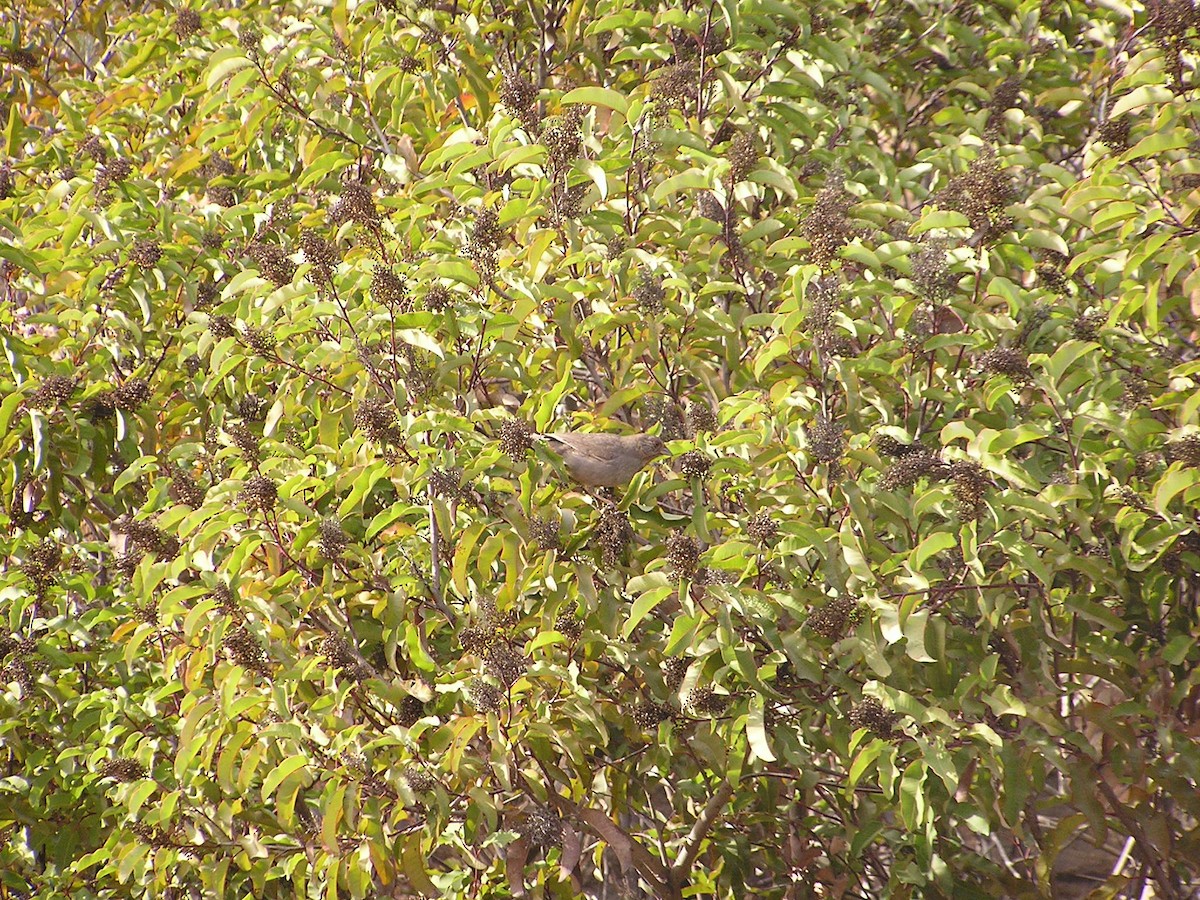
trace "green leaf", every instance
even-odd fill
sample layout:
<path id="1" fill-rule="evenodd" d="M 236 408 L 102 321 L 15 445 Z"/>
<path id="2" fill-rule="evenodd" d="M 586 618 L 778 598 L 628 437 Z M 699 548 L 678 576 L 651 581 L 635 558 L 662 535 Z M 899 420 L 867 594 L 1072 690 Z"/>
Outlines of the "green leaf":
<path id="1" fill-rule="evenodd" d="M 291 775 L 305 768 L 309 762 L 308 758 L 304 755 L 294 755 L 283 760 L 273 767 L 264 779 L 261 794 L 263 802 L 269 802 L 280 785 Z"/>
<path id="2" fill-rule="evenodd" d="M 561 103 L 570 105 L 574 103 L 605 107 L 627 115 L 629 107 L 627 98 L 623 95 L 612 89 L 596 86 L 586 86 L 573 89 L 561 97 Z"/>

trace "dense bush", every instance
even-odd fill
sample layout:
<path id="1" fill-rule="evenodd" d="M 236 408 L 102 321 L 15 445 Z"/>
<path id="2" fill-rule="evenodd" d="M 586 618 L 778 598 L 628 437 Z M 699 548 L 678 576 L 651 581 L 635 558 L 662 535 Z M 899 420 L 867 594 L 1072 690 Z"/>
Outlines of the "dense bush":
<path id="1" fill-rule="evenodd" d="M 303 2 L 61 7 L 27 0 L 12 21 L 0 181 L 4 622 L 0 637 L 0 883 L 17 897 L 948 896 L 1191 896 L 1200 885 L 1200 625 L 1200 324 L 1200 13 L 1189 0 L 1081 1 L 838 0 Z M 614 493 L 579 491 L 532 432 L 566 429 L 660 433 L 674 456 Z"/>

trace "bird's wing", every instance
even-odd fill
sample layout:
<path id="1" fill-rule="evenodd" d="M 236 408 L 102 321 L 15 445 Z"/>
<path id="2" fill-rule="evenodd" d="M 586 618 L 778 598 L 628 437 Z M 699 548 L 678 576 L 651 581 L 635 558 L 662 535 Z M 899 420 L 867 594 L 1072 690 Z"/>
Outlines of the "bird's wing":
<path id="1" fill-rule="evenodd" d="M 596 440 L 600 435 L 586 435 L 567 433 L 545 435 L 552 447 L 561 453 L 560 447 L 564 447 L 579 455 L 603 462 L 609 462 L 621 456 L 621 448 L 619 442 L 615 441 Z"/>

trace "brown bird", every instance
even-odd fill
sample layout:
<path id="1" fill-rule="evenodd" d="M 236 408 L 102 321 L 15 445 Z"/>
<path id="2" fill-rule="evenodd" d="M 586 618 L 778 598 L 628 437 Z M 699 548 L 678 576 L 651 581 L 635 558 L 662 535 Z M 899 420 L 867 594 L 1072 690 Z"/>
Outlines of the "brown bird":
<path id="1" fill-rule="evenodd" d="M 652 460 L 669 452 L 664 442 L 657 435 L 643 434 L 621 436 L 598 433 L 569 432 L 541 435 L 551 449 L 561 457 L 571 477 L 587 487 L 623 487 Z"/>

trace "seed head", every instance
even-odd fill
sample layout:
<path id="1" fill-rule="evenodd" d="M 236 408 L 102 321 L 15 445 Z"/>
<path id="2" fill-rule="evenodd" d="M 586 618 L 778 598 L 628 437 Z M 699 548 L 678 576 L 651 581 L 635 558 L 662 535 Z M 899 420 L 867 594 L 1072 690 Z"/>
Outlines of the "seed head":
<path id="1" fill-rule="evenodd" d="M 946 477 L 949 467 L 936 456 L 924 450 L 907 454 L 888 468 L 879 484 L 883 489 L 892 491 L 913 485 L 922 477 L 938 479 Z"/>
<path id="2" fill-rule="evenodd" d="M 141 378 L 129 378 L 113 391 L 113 400 L 115 408 L 128 411 L 135 410 L 148 400 L 150 395 L 150 388 L 148 382 Z"/>
<path id="3" fill-rule="evenodd" d="M 468 693 L 470 701 L 480 712 L 498 712 L 502 706 L 503 696 L 496 687 L 481 679 L 476 679 L 471 685 Z"/>
<path id="4" fill-rule="evenodd" d="M 271 669 L 269 658 L 265 650 L 256 637 L 242 625 L 227 634 L 223 641 L 223 647 L 236 665 L 264 676 L 269 676 Z"/>
<path id="5" fill-rule="evenodd" d="M 645 273 L 631 294 L 644 314 L 655 315 L 661 313 L 664 308 L 665 291 L 662 283 L 662 279 Z"/>
<path id="6" fill-rule="evenodd" d="M 143 764 L 133 758 L 118 758 L 104 761 L 100 767 L 100 776 L 110 778 L 122 783 L 128 783 L 146 777 L 147 769 Z"/>
<path id="7" fill-rule="evenodd" d="M 779 530 L 779 524 L 766 512 L 757 512 L 748 519 L 746 526 L 746 532 L 748 536 L 761 545 L 772 545 L 777 538 Z"/>
<path id="8" fill-rule="evenodd" d="M 700 554 L 700 544 L 684 531 L 676 531 L 669 538 L 667 542 L 667 554 L 668 568 L 675 577 L 688 578 L 695 574 Z"/>
<path id="9" fill-rule="evenodd" d="M 162 248 L 156 241 L 149 239 L 138 239 L 130 252 L 130 261 L 141 268 L 153 268 L 162 256 Z"/>
<path id="10" fill-rule="evenodd" d="M 672 719 L 673 713 L 668 705 L 654 703 L 640 703 L 633 708 L 630 716 L 637 727 L 644 730 L 656 727 L 659 723 Z"/>
<path id="11" fill-rule="evenodd" d="M 731 699 L 728 695 L 718 694 L 709 687 L 695 687 L 690 690 L 684 699 L 684 706 L 696 715 L 719 715 L 725 711 Z"/>
<path id="12" fill-rule="evenodd" d="M 831 641 L 835 641 L 843 637 L 848 627 L 855 625 L 861 618 L 861 612 L 857 603 L 849 597 L 840 597 L 811 612 L 807 618 L 806 623 L 813 631 Z"/>
<path id="13" fill-rule="evenodd" d="M 887 737 L 891 735 L 897 716 L 893 713 L 885 709 L 880 701 L 874 698 L 868 698 L 854 706 L 847 715 L 847 720 L 854 729 L 864 728 L 881 737 Z"/>
<path id="14" fill-rule="evenodd" d="M 665 684 L 669 691 L 674 692 L 679 689 L 685 677 L 691 661 L 685 657 L 671 657 L 664 661 L 661 668 Z"/>
<path id="15" fill-rule="evenodd" d="M 335 560 L 340 558 L 346 547 L 347 539 L 340 518 L 335 515 L 331 515 L 322 519 L 319 525 L 319 553 L 328 559 Z"/>
<path id="16" fill-rule="evenodd" d="M 515 459 L 524 458 L 526 453 L 532 446 L 532 432 L 528 423 L 521 419 L 511 418 L 506 420 L 501 424 L 499 441 L 502 452 Z"/>
<path id="17" fill-rule="evenodd" d="M 688 479 L 704 479 L 708 475 L 713 463 L 712 458 L 702 450 L 692 450 L 683 454 L 678 461 L 678 469 L 683 476 Z"/>
<path id="18" fill-rule="evenodd" d="M 615 565 L 632 540 L 633 534 L 628 518 L 615 504 L 608 503 L 602 508 L 599 520 L 593 532 L 592 541 L 601 548 L 603 559 L 606 565 Z"/>
<path id="19" fill-rule="evenodd" d="M 335 246 L 316 232 L 307 228 L 301 235 L 301 248 L 305 261 L 310 265 L 318 283 L 329 283 L 340 261 L 340 256 Z"/>
<path id="20" fill-rule="evenodd" d="M 742 182 L 758 163 L 760 155 L 755 138 L 751 133 L 741 132 L 735 135 L 727 152 L 726 157 L 730 163 L 729 178 L 731 183 Z"/>
<path id="21" fill-rule="evenodd" d="M 265 512 L 274 508 L 278 500 L 278 490 L 276 485 L 267 477 L 260 474 L 253 476 L 246 481 L 238 496 L 239 502 L 252 508 Z"/>
<path id="22" fill-rule="evenodd" d="M 247 251 L 250 257 L 256 264 L 261 274 L 277 286 L 291 284 L 296 272 L 297 266 L 288 253 L 280 246 L 256 241 L 250 245 Z"/>
<path id="23" fill-rule="evenodd" d="M 407 311 L 409 304 L 409 296 L 407 287 L 404 281 L 390 270 L 380 265 L 376 265 L 373 271 L 369 287 L 371 299 L 384 306 L 396 308 L 402 311 Z"/>
<path id="24" fill-rule="evenodd" d="M 583 632 L 583 622 L 576 614 L 565 612 L 556 617 L 555 624 L 555 630 L 559 632 L 572 641 L 577 641 L 581 636 Z"/>
<path id="25" fill-rule="evenodd" d="M 688 400 L 685 418 L 686 431 L 689 438 L 693 438 L 699 433 L 716 431 L 718 427 L 717 417 L 711 406 L 705 400 Z"/>
<path id="26" fill-rule="evenodd" d="M 982 368 L 989 373 L 1007 376 L 1017 383 L 1027 383 L 1033 378 L 1025 355 L 1022 351 L 1013 348 L 996 348 L 986 352 L 981 356 L 979 361 Z"/>
<path id="27" fill-rule="evenodd" d="M 34 409 L 48 410 L 66 403 L 74 393 L 76 381 L 73 377 L 60 375 L 53 375 L 46 378 L 34 393 L 27 400 L 27 406 Z"/>
<path id="28" fill-rule="evenodd" d="M 202 23 L 199 13 L 189 8 L 182 8 L 177 12 L 174 24 L 174 32 L 181 41 L 190 37 L 200 30 Z"/>
<path id="29" fill-rule="evenodd" d="M 814 424 L 805 428 L 811 452 L 817 460 L 828 463 L 837 460 L 841 455 L 845 446 L 844 430 L 838 425 L 820 414 Z"/>
<path id="30" fill-rule="evenodd" d="M 390 440 L 394 435 L 397 426 L 395 412 L 392 406 L 384 400 L 376 398 L 368 398 L 360 404 L 355 414 L 354 420 L 356 427 L 365 432 L 369 440 L 384 442 Z"/>

